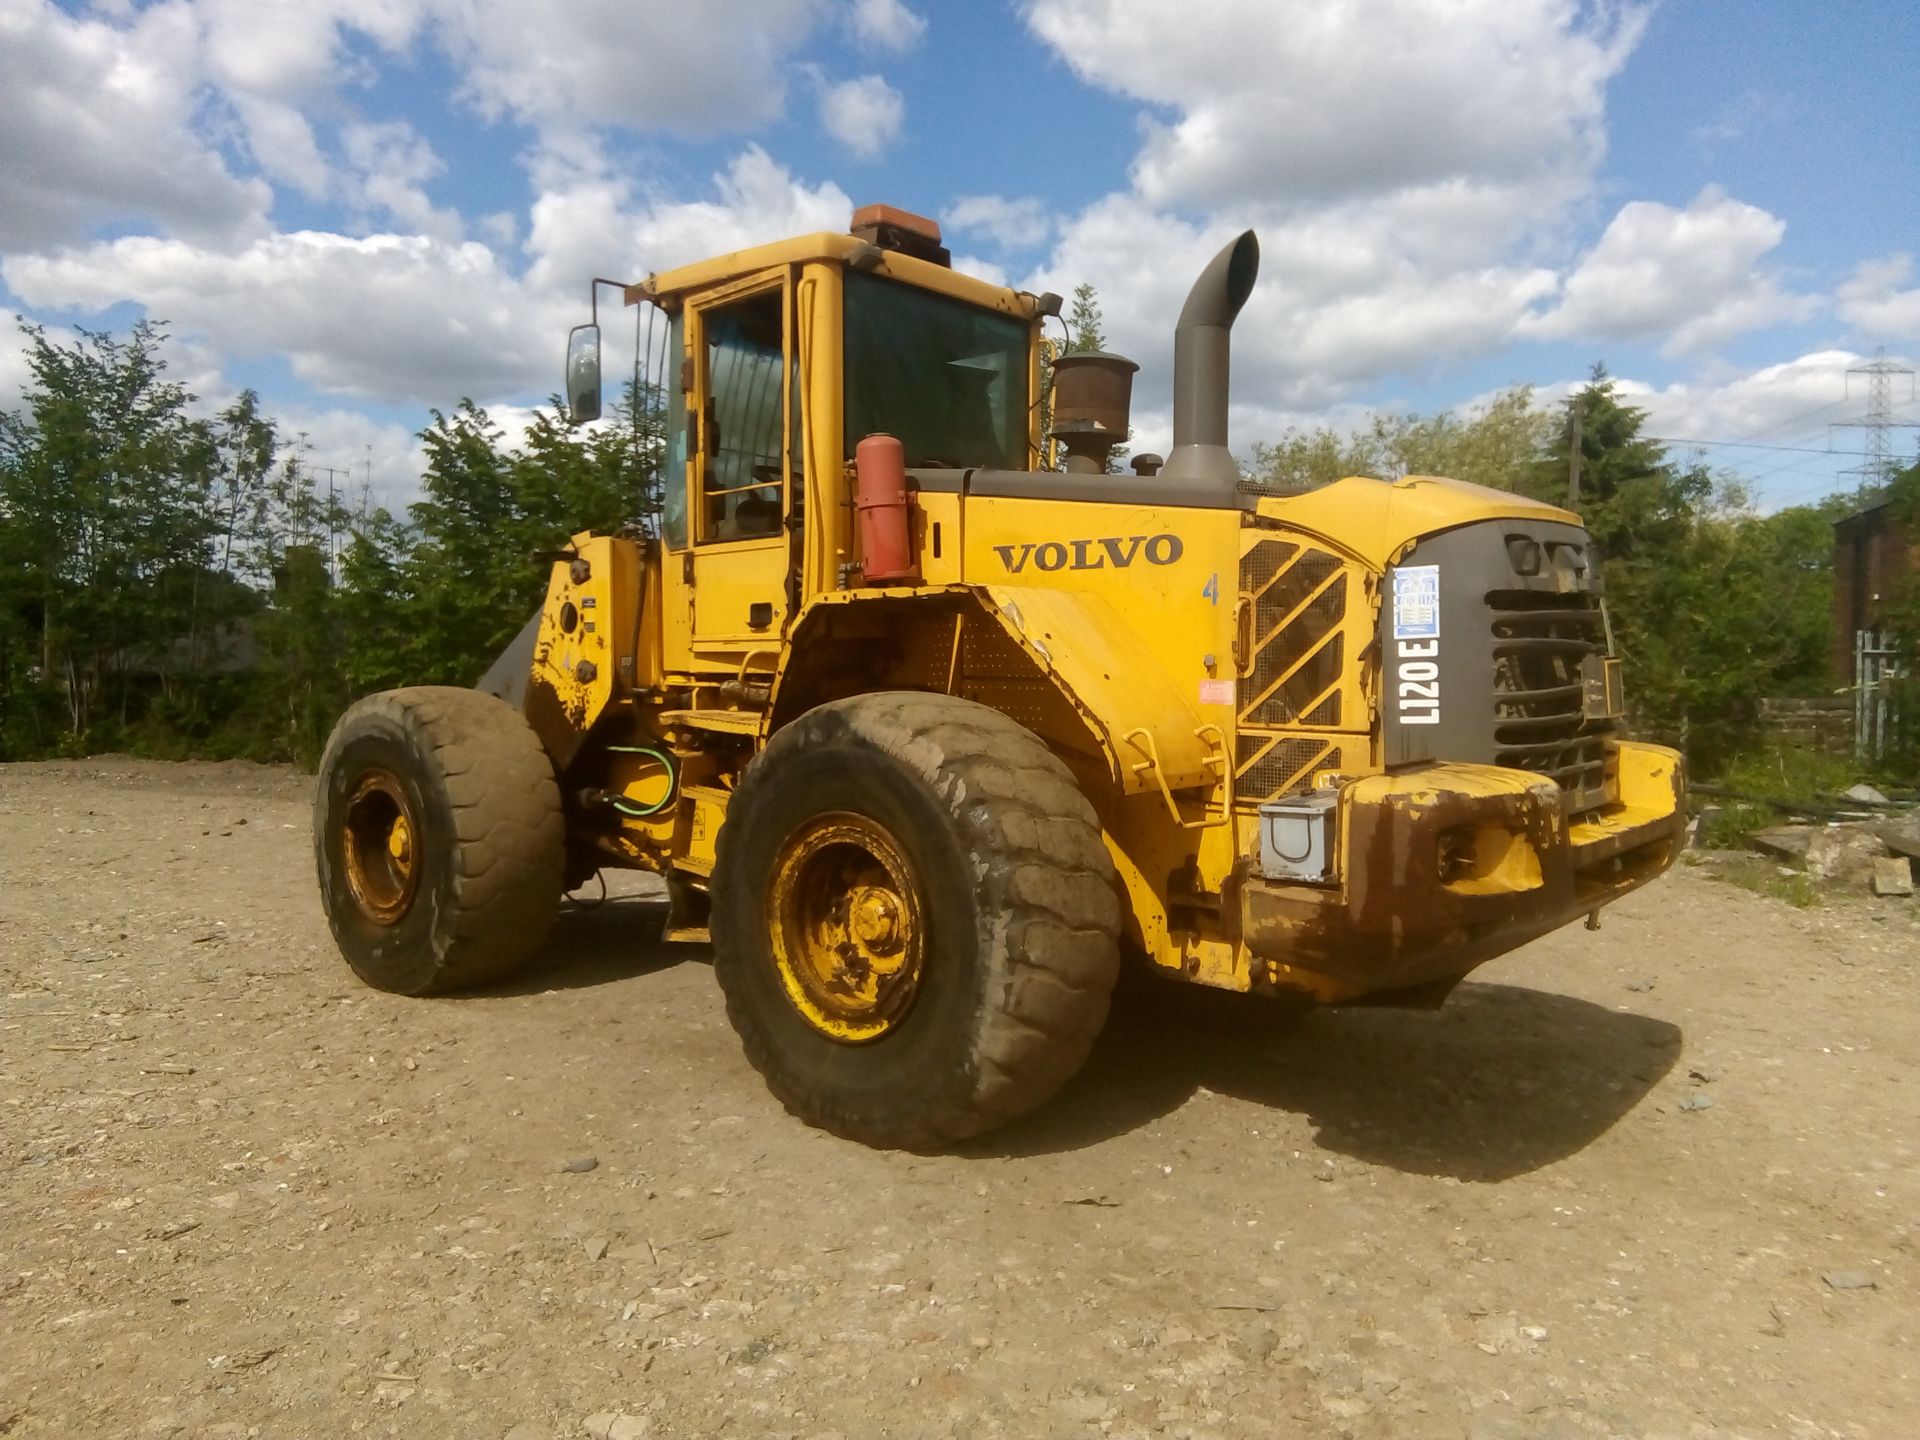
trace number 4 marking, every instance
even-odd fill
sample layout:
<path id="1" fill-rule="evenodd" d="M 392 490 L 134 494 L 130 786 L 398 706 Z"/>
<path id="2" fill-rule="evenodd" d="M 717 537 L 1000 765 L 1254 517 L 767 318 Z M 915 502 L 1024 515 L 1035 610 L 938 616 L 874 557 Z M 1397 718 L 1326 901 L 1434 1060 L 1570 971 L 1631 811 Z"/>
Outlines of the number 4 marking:
<path id="1" fill-rule="evenodd" d="M 1219 580 L 1218 573 L 1214 572 L 1209 578 L 1202 590 L 1202 595 L 1209 599 L 1212 604 L 1217 605 L 1219 597 Z"/>

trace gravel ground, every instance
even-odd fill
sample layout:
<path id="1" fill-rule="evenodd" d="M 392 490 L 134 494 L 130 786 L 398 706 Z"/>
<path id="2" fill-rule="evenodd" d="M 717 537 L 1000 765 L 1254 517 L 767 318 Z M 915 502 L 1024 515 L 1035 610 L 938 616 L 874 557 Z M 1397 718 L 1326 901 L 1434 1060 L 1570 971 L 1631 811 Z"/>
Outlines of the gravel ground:
<path id="1" fill-rule="evenodd" d="M 313 893 L 304 778 L 280 769 L 102 760 L 0 769 L 0 1436 L 811 1437 L 927 1436 L 1898 1437 L 1920 1433 L 1919 932 L 1911 902 L 1841 901 L 1807 913 L 1683 871 L 1612 909 L 1600 934 L 1569 930 L 1483 969 L 1440 1013 L 1316 1012 L 1184 991 L 1124 1000 L 1086 1072 L 1045 1111 L 958 1154 L 874 1153 L 807 1129 L 781 1112 L 739 1056 L 701 950 L 658 943 L 659 906 L 643 886 L 564 914 L 539 972 L 472 998 L 413 1002 L 362 989 L 335 955 Z"/>

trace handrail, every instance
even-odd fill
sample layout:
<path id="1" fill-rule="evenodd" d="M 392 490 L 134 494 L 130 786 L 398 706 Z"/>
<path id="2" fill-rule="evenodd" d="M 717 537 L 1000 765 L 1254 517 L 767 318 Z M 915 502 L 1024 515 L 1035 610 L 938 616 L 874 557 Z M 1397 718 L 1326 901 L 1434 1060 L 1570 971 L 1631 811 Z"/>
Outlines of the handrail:
<path id="1" fill-rule="evenodd" d="M 1202 830 L 1229 824 L 1234 817 L 1234 778 L 1225 735 L 1217 725 L 1209 722 L 1195 728 L 1194 736 L 1206 741 L 1210 734 L 1218 755 L 1210 753 L 1205 763 L 1217 771 L 1218 781 L 1226 789 L 1220 817 L 1203 816 L 1200 820 L 1187 820 L 1181 814 L 1167 782 L 1153 734 L 1143 726 L 1123 733 L 1122 739 L 1142 752 L 1147 758 L 1131 765 L 1136 775 L 1152 771 L 1162 799 L 1173 821 L 1183 829 Z"/>

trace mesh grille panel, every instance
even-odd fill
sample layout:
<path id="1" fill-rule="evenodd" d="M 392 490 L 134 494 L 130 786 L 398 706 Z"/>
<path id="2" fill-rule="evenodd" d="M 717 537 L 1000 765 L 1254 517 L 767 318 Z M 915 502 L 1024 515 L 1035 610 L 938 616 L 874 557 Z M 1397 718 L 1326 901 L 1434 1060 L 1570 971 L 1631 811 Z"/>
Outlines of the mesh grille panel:
<path id="1" fill-rule="evenodd" d="M 1295 737 L 1273 741 L 1273 737 L 1254 734 L 1242 734 L 1239 738 L 1237 795 L 1255 804 L 1307 788 L 1311 775 L 1334 755 L 1334 747 L 1326 741 Z"/>
<path id="2" fill-rule="evenodd" d="M 1307 723 L 1339 724 L 1339 690 L 1326 693 L 1340 681 L 1344 656 L 1344 636 L 1336 629 L 1342 614 L 1315 615 L 1323 606 L 1319 601 L 1257 654 L 1251 676 L 1243 683 L 1242 695 L 1254 703 L 1242 715 L 1247 723 L 1259 725 L 1285 725 Z M 1345 579 L 1343 575 L 1322 599 L 1339 601 L 1344 609 Z M 1333 718 L 1328 721 L 1309 720 L 1308 711 L 1318 714 L 1331 706 Z M 1264 699 L 1260 699 L 1289 668 L 1294 671 Z M 1317 644 L 1303 664 L 1299 657 Z"/>
<path id="3" fill-rule="evenodd" d="M 1307 727 L 1339 728 L 1349 707 L 1342 689 L 1351 578 L 1342 560 L 1328 552 L 1287 540 L 1263 539 L 1250 546 L 1241 563 L 1241 590 L 1251 601 L 1254 651 L 1248 673 L 1239 681 L 1240 722 L 1236 758 L 1236 797 L 1246 807 L 1307 789 L 1316 770 L 1342 767 L 1349 737 L 1298 733 Z"/>
<path id="4" fill-rule="evenodd" d="M 1241 562 L 1242 589 L 1247 593 L 1257 595 L 1291 560 L 1300 547 L 1290 542 L 1268 538 L 1258 542 L 1248 550 Z"/>
<path id="5" fill-rule="evenodd" d="M 1307 551 L 1259 590 L 1248 587 L 1255 596 L 1255 644 L 1264 644 L 1282 620 L 1340 568 L 1340 562 L 1332 555 L 1318 551 Z M 1305 621 L 1318 616 L 1321 629 L 1338 620 L 1344 605 L 1329 606 L 1331 591 L 1314 602 L 1300 620 Z"/>

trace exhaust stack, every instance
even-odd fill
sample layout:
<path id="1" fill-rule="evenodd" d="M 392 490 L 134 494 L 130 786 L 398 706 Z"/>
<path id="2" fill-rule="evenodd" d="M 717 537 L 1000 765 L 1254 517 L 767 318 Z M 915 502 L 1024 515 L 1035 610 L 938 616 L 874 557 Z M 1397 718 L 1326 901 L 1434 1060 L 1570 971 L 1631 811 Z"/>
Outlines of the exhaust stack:
<path id="1" fill-rule="evenodd" d="M 1259 253 L 1256 235 L 1249 229 L 1221 250 L 1199 275 L 1184 305 L 1175 331 L 1173 445 L 1160 477 L 1171 483 L 1234 493 L 1241 474 L 1227 446 L 1230 387 L 1230 328 L 1250 294 L 1258 273 Z"/>

